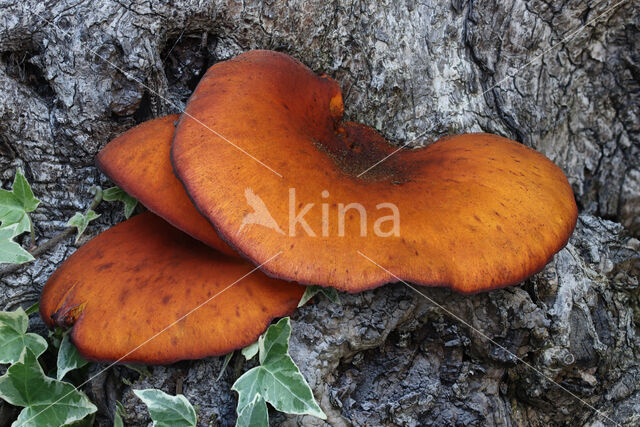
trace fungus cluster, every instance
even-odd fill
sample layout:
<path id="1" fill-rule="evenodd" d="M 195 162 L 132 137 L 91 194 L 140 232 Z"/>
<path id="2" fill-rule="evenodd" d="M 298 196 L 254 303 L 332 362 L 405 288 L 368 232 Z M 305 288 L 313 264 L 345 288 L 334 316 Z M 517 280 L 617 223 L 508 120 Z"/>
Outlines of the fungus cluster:
<path id="1" fill-rule="evenodd" d="M 317 75 L 292 57 L 272 51 L 251 51 L 210 67 L 188 102 L 184 114 L 163 117 L 143 123 L 110 142 L 97 157 L 99 169 L 150 210 L 111 228 L 80 248 L 51 276 L 42 293 L 41 314 L 49 326 L 73 326 L 71 338 L 82 354 L 89 359 L 163 363 L 223 354 L 254 342 L 274 318 L 294 311 L 306 285 L 329 286 L 356 293 L 400 279 L 426 286 L 444 286 L 467 294 L 516 284 L 540 270 L 565 245 L 576 224 L 577 210 L 571 188 L 561 170 L 543 155 L 509 139 L 489 134 L 467 134 L 444 138 L 425 148 L 398 151 L 372 128 L 343 120 L 343 104 L 339 85 L 326 75 Z M 385 208 L 396 217 L 374 215 Z"/>

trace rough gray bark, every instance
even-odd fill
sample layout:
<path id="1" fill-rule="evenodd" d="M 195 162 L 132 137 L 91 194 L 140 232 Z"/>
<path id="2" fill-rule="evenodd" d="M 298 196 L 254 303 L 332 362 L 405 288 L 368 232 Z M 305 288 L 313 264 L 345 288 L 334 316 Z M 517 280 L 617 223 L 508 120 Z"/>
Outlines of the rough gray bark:
<path id="1" fill-rule="evenodd" d="M 284 50 L 319 72 L 326 72 L 342 84 L 347 118 L 373 125 L 394 143 L 424 144 L 444 134 L 482 130 L 505 135 L 539 149 L 562 167 L 573 186 L 583 215 L 572 241 L 542 273 L 518 287 L 467 298 L 431 288 L 422 291 L 609 416 L 630 425 L 638 422 L 640 395 L 636 331 L 638 322 L 639 242 L 624 233 L 640 233 L 640 4 L 635 1 L 517 1 L 479 2 L 455 1 L 345 2 L 161 1 L 0 1 L 0 177 L 6 187 L 18 166 L 24 169 L 42 203 L 34 216 L 39 243 L 61 230 L 68 218 L 91 203 L 90 186 L 108 182 L 93 166 L 95 154 L 112 137 L 142 120 L 180 110 L 207 66 L 253 47 Z M 606 422 L 572 397 L 403 286 L 397 285 L 343 298 L 343 306 L 333 306 L 322 300 L 296 314 L 291 349 L 333 424 L 553 424 Z M 229 391 L 231 375 L 214 384 L 220 360 L 210 359 L 154 369 L 154 375 L 135 384 L 152 383 L 173 392 L 177 378 L 184 377 L 184 393 L 200 406 L 201 419 L 232 423 L 235 398 Z M 17 272 L 0 278 L 0 302 L 5 309 L 33 302 L 50 273 L 75 249 L 69 241 Z M 108 417 L 115 396 L 123 392 L 129 409 L 137 403 L 118 378 L 131 374 L 120 368 L 91 387 Z M 123 219 L 118 207 L 103 203 L 98 210 L 104 215 L 88 229 L 89 237 Z M 131 421 L 145 422 L 145 413 L 131 410 Z M 281 417 L 275 421 L 291 424 L 315 422 Z M 613 6 L 617 6 L 596 22 L 591 22 Z M 623 223 L 627 230 L 602 218 Z M 590 23 L 574 36 L 574 30 Z"/>
<path id="2" fill-rule="evenodd" d="M 439 289 L 420 289 L 432 302 L 399 283 L 356 295 L 342 295 L 342 305 L 335 305 L 324 299 L 303 308 L 294 316 L 291 352 L 312 387 L 331 425 L 447 425 L 515 425 L 612 424 L 550 381 L 557 382 L 616 422 L 632 425 L 640 423 L 640 367 L 637 356 L 640 340 L 635 332 L 638 321 L 638 279 L 640 271 L 640 240 L 626 236 L 622 226 L 583 214 L 569 245 L 539 274 L 518 287 L 467 297 Z M 231 368 L 219 383 L 214 382 L 221 365 L 221 357 L 168 368 L 154 368 L 152 376 L 134 382 L 134 388 L 160 387 L 172 393 L 178 376 L 182 378 L 184 394 L 199 407 L 203 422 L 215 421 L 228 426 L 236 403 L 226 392 L 235 379 Z M 128 391 L 123 398 L 134 422 L 144 421 L 139 401 Z M 285 425 L 314 425 L 316 419 L 291 417 L 283 421 Z M 466 326 L 460 319 L 487 336 L 483 337 Z M 514 354 L 535 368 L 536 372 L 515 358 Z M 446 314 L 439 305 L 457 317 Z"/>

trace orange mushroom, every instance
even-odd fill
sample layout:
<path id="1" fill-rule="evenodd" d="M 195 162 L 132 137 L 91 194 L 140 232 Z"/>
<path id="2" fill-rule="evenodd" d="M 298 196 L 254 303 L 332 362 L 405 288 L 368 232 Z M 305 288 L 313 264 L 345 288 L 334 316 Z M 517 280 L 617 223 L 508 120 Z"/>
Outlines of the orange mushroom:
<path id="1" fill-rule="evenodd" d="M 113 140 L 100 151 L 97 157 L 97 166 L 121 188 L 137 199 L 150 210 L 163 218 L 176 227 L 195 238 L 228 255 L 239 256 L 227 244 L 222 241 L 208 222 L 196 209 L 188 197 L 181 183 L 174 175 L 170 160 L 170 151 L 178 115 L 170 115 L 145 122 L 129 130 Z"/>
<path id="2" fill-rule="evenodd" d="M 342 121 L 343 106 L 339 84 L 325 76 L 318 76 L 288 55 L 267 51 L 252 51 L 211 67 L 199 84 L 177 126 L 171 154 L 175 171 L 200 212 L 213 224 L 223 239 L 257 265 L 282 250 L 282 254 L 262 268 L 268 275 L 307 284 L 317 284 L 354 292 L 401 279 L 427 286 L 447 286 L 466 294 L 516 284 L 538 271 L 566 244 L 578 217 L 572 190 L 561 170 L 540 153 L 508 139 L 491 134 L 469 134 L 445 138 L 425 148 L 397 151 L 374 130 L 359 124 Z"/>
<path id="3" fill-rule="evenodd" d="M 245 261 L 220 254 L 176 229 L 150 212 L 146 212 L 109 229 L 80 248 L 58 268 L 45 285 L 40 302 L 40 313 L 48 326 L 72 326 L 71 339 L 85 358 L 94 360 L 151 363 L 169 363 L 184 359 L 197 359 L 208 356 L 224 354 L 254 342 L 274 318 L 294 311 L 304 291 L 303 286 L 270 278 L 258 271 L 252 273 L 253 267 Z"/>

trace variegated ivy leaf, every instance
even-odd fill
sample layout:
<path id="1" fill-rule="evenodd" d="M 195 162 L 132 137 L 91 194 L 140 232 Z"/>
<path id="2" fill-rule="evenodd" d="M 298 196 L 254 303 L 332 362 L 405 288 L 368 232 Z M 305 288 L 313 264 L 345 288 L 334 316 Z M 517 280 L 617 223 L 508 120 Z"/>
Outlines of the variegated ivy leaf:
<path id="1" fill-rule="evenodd" d="M 103 199 L 110 202 L 115 201 L 121 201 L 124 205 L 124 213 L 127 220 L 131 216 L 138 202 L 135 198 L 131 196 L 119 187 L 112 187 L 103 191 Z"/>
<path id="2" fill-rule="evenodd" d="M 29 348 L 34 355 L 38 357 L 47 349 L 48 345 L 46 341 L 42 336 L 32 333 L 27 333 L 29 321 L 26 313 L 21 307 L 15 311 L 9 312 L 4 311 L 0 312 L 0 363 L 7 364 L 12 364 L 19 360 L 24 348 Z"/>
<path id="3" fill-rule="evenodd" d="M 155 427 L 195 427 L 197 419 L 195 410 L 188 400 L 182 395 L 172 396 L 165 393 L 160 390 L 150 389 L 144 390 L 134 390 L 133 392 L 146 404 L 151 418 Z"/>
<path id="4" fill-rule="evenodd" d="M 88 364 L 88 362 L 79 354 L 77 349 L 71 342 L 69 338 L 69 333 L 67 332 L 63 336 L 58 353 L 57 362 L 57 379 L 61 381 L 69 371 L 80 368 Z"/>
<path id="5" fill-rule="evenodd" d="M 13 224 L 8 226 L 0 228 L 0 263 L 22 264 L 34 260 L 34 257 L 17 243 L 12 240 L 18 234 L 19 228 L 19 224 Z"/>
<path id="6" fill-rule="evenodd" d="M 265 401 L 260 394 L 256 394 L 253 401 L 246 405 L 238 414 L 236 423 L 236 427 L 248 427 L 269 426 L 268 409 Z"/>
<path id="7" fill-rule="evenodd" d="M 90 222 L 101 216 L 92 210 L 88 210 L 85 214 L 78 212 L 66 223 L 67 227 L 77 227 L 77 235 L 75 241 L 76 244 L 82 235 Z"/>
<path id="8" fill-rule="evenodd" d="M 10 366 L 5 374 L 0 379 L 0 398 L 12 405 L 23 408 L 13 426 L 47 427 L 64 426 L 83 419 L 98 410 L 85 394 L 79 391 L 71 384 L 50 378 L 45 375 L 35 355 L 29 348 L 25 348 L 17 362 Z"/>
<path id="9" fill-rule="evenodd" d="M 253 412 L 257 410 L 262 411 L 259 397 L 279 411 L 292 414 L 307 414 L 326 420 L 326 416 L 318 405 L 309 386 L 288 353 L 291 330 L 290 319 L 286 317 L 270 327 L 258 340 L 260 366 L 256 366 L 241 376 L 231 388 L 239 394 L 237 410 L 238 420 L 253 418 Z"/>
<path id="10" fill-rule="evenodd" d="M 17 224 L 14 236 L 32 230 L 32 224 L 28 214 L 36 209 L 40 202 L 34 195 L 30 186 L 21 170 L 19 168 L 16 173 L 11 192 L 0 188 L 0 221 L 3 228 L 13 224 Z"/>
<path id="11" fill-rule="evenodd" d="M 242 355 L 247 359 L 245 360 L 251 360 L 257 354 L 259 350 L 259 346 L 258 341 L 257 341 L 245 347 L 241 350 Z"/>
<path id="12" fill-rule="evenodd" d="M 307 286 L 303 295 L 297 307 L 301 307 L 305 304 L 318 293 L 320 292 L 326 296 L 330 301 L 336 304 L 340 304 L 340 300 L 338 292 L 336 289 L 329 287 L 323 287 L 316 285 Z"/>

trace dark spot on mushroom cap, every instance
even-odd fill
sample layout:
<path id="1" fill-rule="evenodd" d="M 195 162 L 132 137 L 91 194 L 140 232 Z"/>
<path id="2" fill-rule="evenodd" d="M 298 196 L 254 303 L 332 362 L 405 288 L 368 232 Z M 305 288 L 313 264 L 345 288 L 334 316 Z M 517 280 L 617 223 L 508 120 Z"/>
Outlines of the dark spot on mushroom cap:
<path id="1" fill-rule="evenodd" d="M 114 264 L 113 262 L 109 262 L 101 265 L 96 268 L 97 271 L 102 271 L 110 269 Z"/>

